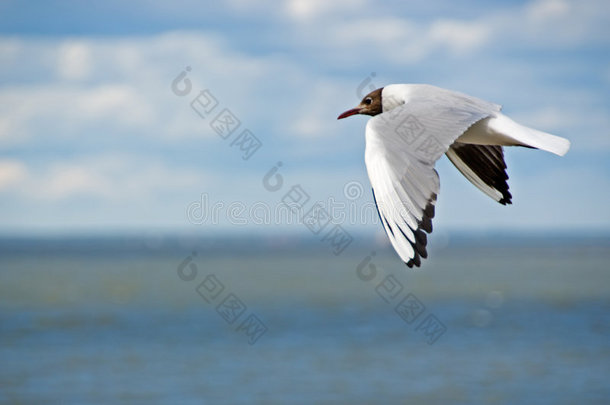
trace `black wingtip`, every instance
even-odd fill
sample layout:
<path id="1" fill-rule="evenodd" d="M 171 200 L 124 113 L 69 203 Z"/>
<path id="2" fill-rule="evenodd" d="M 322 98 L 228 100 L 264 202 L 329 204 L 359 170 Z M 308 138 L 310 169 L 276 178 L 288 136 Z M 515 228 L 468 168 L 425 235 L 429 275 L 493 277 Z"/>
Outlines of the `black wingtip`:
<path id="1" fill-rule="evenodd" d="M 416 252 L 415 251 L 414 257 L 407 262 L 405 264 L 410 268 L 416 267 L 420 267 L 421 265 L 420 255 Z"/>
<path id="2" fill-rule="evenodd" d="M 509 192 L 507 188 L 504 192 L 503 190 L 503 197 L 498 202 L 503 205 L 508 205 L 512 204 L 512 196 L 510 192 Z"/>
<path id="3" fill-rule="evenodd" d="M 432 193 L 425 208 L 421 219 L 418 223 L 418 229 L 413 230 L 414 239 L 413 243 L 400 226 L 392 227 L 391 223 L 381 212 L 377 203 L 374 189 L 373 192 L 373 198 L 376 205 L 380 220 L 387 233 L 393 237 L 398 235 L 396 231 L 397 229 L 410 244 L 413 250 L 414 257 L 405 263 L 409 268 L 420 267 L 422 258 L 424 259 L 428 257 L 426 246 L 428 242 L 426 231 L 429 235 L 432 231 L 432 219 L 435 214 L 435 204 L 437 197 L 437 193 Z"/>

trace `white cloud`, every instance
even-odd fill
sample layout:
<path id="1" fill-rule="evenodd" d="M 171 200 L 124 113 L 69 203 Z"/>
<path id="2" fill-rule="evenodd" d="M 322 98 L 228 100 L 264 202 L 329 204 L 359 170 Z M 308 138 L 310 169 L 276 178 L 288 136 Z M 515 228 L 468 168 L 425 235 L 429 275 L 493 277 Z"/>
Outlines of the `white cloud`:
<path id="1" fill-rule="evenodd" d="M 4 139 L 9 138 L 9 134 L 11 133 L 11 118 L 8 116 L 0 116 L 0 142 L 4 137 Z"/>
<path id="2" fill-rule="evenodd" d="M 27 170 L 25 166 L 21 161 L 5 159 L 0 161 L 0 192 L 6 191 L 17 184 L 25 179 L 28 175 Z"/>
<path id="3" fill-rule="evenodd" d="M 58 57 L 57 66 L 60 77 L 70 80 L 80 80 L 88 78 L 91 72 L 91 54 L 89 45 L 82 40 L 80 41 L 67 41 L 61 45 L 58 51 Z"/>
<path id="4" fill-rule="evenodd" d="M 300 23 L 306 23 L 316 20 L 326 19 L 333 15 L 345 17 L 346 15 L 361 14 L 367 10 L 372 4 L 369 0 L 337 0 L 333 1 L 317 0 L 260 0 L 256 1 L 246 0 L 228 0 L 226 3 L 231 13 L 239 13 L 251 15 L 256 15 L 259 19 L 262 18 L 273 20 L 286 21 Z"/>
<path id="5" fill-rule="evenodd" d="M 323 36 L 329 34 L 327 40 L 342 46 L 365 45 L 380 44 L 384 42 L 392 44 L 399 40 L 406 44 L 409 40 L 410 35 L 416 34 L 414 24 L 407 20 L 391 17 L 382 17 L 368 18 L 364 18 L 352 19 L 344 21 L 339 21 L 334 24 L 328 26 L 326 31 L 323 28 Z"/>
<path id="6" fill-rule="evenodd" d="M 111 119 L 117 120 L 126 124 L 132 124 L 146 126 L 146 123 L 153 121 L 154 117 L 150 103 L 134 87 L 125 85 L 103 85 L 81 93 L 76 101 L 77 113 L 88 121 Z"/>
<path id="7" fill-rule="evenodd" d="M 329 56 L 348 63 L 354 63 L 350 56 L 355 55 L 361 64 L 363 55 L 369 60 L 377 58 L 380 63 L 387 62 L 407 65 L 419 63 L 439 50 L 449 50 L 453 56 L 468 56 L 474 51 L 485 49 L 493 43 L 495 47 L 506 48 L 529 46 L 577 46 L 592 41 L 608 43 L 607 27 L 610 22 L 610 10 L 603 0 L 581 2 L 574 0 L 533 0 L 528 3 L 514 6 L 507 4 L 500 7 L 490 7 L 473 18 L 414 18 L 407 12 L 401 14 L 396 5 L 386 7 L 366 0 L 353 1 L 345 0 L 330 2 L 319 0 L 287 0 L 279 4 L 271 2 L 255 3 L 233 0 L 238 10 L 260 13 L 274 23 L 281 23 L 283 27 L 282 39 L 293 45 L 297 43 L 321 51 L 331 51 Z M 285 20 L 295 21 L 299 24 L 287 25 Z M 441 9 L 447 5 L 439 4 Z M 414 6 L 403 9 L 408 10 Z"/>
<path id="8" fill-rule="evenodd" d="M 360 9 L 366 4 L 366 0 L 337 0 L 333 1 L 319 0 L 287 0 L 284 4 L 286 14 L 291 18 L 297 20 L 310 20 L 316 18 L 321 18 L 332 13 L 342 14 L 351 10 Z"/>
<path id="9" fill-rule="evenodd" d="M 495 13 L 490 20 L 498 37 L 510 38 L 514 41 L 512 46 L 523 46 L 523 40 L 528 45 L 565 48 L 596 43 L 610 43 L 610 38 L 607 34 L 607 28 L 610 23 L 610 11 L 605 0 L 590 0 L 585 2 L 576 0 L 534 0 L 519 8 L 501 13 Z"/>
<path id="10" fill-rule="evenodd" d="M 137 199 L 156 199 L 161 195 L 191 188 L 199 189 L 210 183 L 206 176 L 196 169 L 170 166 L 164 162 L 131 155 L 100 154 L 69 159 L 62 159 L 43 164 L 32 165 L 28 167 L 22 162 L 0 161 L 0 190 L 10 185 L 13 192 L 32 201 L 45 202 L 60 202 L 83 196 L 94 197 L 107 202 L 128 202 Z"/>
<path id="11" fill-rule="evenodd" d="M 41 86 L 23 86 L 0 89 L 0 100 L 3 105 L 0 109 L 0 145 L 23 144 L 39 138 L 79 138 L 88 134 L 93 127 L 101 131 L 105 128 L 108 136 L 118 131 L 124 133 L 136 128 L 141 131 L 148 129 L 152 131 L 158 122 L 158 116 L 152 112 L 160 107 L 133 86 L 127 85 L 69 86 L 52 84 Z"/>
<path id="12" fill-rule="evenodd" d="M 437 20 L 432 23 L 429 30 L 429 34 L 430 42 L 447 46 L 454 54 L 464 54 L 479 48 L 489 42 L 491 38 L 491 28 L 486 24 L 479 22 L 466 22 L 451 20 Z"/>
<path id="13" fill-rule="evenodd" d="M 40 182 L 36 188 L 31 190 L 39 199 L 60 200 L 74 196 L 80 195 L 107 196 L 111 191 L 111 184 L 108 179 L 97 173 L 89 167 L 61 163 L 51 168 L 47 174 L 43 176 L 44 181 Z"/>
<path id="14" fill-rule="evenodd" d="M 20 42 L 14 38 L 4 38 L 0 43 L 0 65 L 3 65 L 8 62 L 16 58 L 20 48 Z"/>
<path id="15" fill-rule="evenodd" d="M 526 5 L 525 10 L 527 18 L 537 22 L 541 22 L 558 18 L 565 17 L 570 11 L 571 6 L 569 2 L 565 0 L 536 0 Z"/>
<path id="16" fill-rule="evenodd" d="M 139 38 L 93 38 L 44 40 L 36 39 L 0 39 L 0 47 L 13 49 L 10 65 L 14 70 L 7 73 L 12 74 L 22 66 L 52 59 L 59 62 L 60 77 L 56 75 L 55 67 L 40 63 L 36 82 L 11 83 L 0 87 L 0 146 L 12 145 L 49 137 L 80 138 L 94 132 L 110 137 L 141 136 L 158 139 L 197 138 L 216 136 L 209 128 L 209 122 L 202 121 L 188 105 L 200 89 L 209 88 L 224 107 L 228 107 L 251 125 L 264 118 L 257 114 L 262 105 L 253 106 L 253 102 L 263 103 L 270 92 L 278 93 L 292 86 L 303 87 L 304 82 L 292 79 L 303 74 L 297 64 L 289 63 L 275 56 L 265 57 L 252 57 L 234 51 L 214 35 L 186 32 L 174 32 L 156 36 Z M 179 98 L 171 92 L 170 83 L 187 64 L 193 68 L 190 77 L 193 87 L 190 96 Z M 258 97 L 251 99 L 251 95 L 259 93 Z"/>
<path id="17" fill-rule="evenodd" d="M 306 46 L 312 46 L 316 49 L 328 49 L 330 58 L 337 58 L 344 64 L 360 64 L 400 66 L 418 64 L 439 51 L 449 50 L 452 56 L 460 57 L 480 49 L 489 43 L 492 37 L 492 31 L 486 22 L 439 19 L 423 23 L 409 18 L 390 16 L 376 16 L 356 15 L 338 19 L 317 19 L 307 20 L 305 25 L 299 25 L 302 30 L 296 30 L 296 39 Z"/>

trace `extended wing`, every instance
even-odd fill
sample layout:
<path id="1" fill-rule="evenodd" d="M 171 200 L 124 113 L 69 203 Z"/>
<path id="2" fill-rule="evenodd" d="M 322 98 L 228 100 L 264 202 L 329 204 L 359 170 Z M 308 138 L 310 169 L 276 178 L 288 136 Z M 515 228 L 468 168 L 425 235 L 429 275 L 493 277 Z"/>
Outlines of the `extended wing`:
<path id="1" fill-rule="evenodd" d="M 366 129 L 366 146 L 365 159 L 368 173 L 381 221 L 396 252 L 409 267 L 420 266 L 422 258 L 426 258 L 427 233 L 432 233 L 432 219 L 434 215 L 434 207 L 440 187 L 438 175 L 434 168 L 434 164 L 469 127 L 478 121 L 500 110 L 499 106 L 455 93 L 439 92 L 438 97 L 432 97 L 419 101 L 412 101 L 369 119 Z"/>

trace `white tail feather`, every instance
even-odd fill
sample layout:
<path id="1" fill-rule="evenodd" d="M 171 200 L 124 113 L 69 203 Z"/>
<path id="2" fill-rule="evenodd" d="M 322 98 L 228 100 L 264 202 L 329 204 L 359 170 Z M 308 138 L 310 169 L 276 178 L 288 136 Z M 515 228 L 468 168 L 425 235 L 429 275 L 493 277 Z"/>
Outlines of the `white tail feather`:
<path id="1" fill-rule="evenodd" d="M 570 141 L 564 138 L 533 129 L 519 124 L 506 116 L 502 114 L 497 114 L 497 116 L 489 119 L 488 123 L 488 127 L 491 131 L 505 136 L 515 141 L 519 144 L 524 146 L 528 146 L 544 150 L 562 156 L 566 154 L 570 147 Z"/>
<path id="2" fill-rule="evenodd" d="M 528 146 L 547 151 L 562 156 L 570 149 L 570 141 L 566 139 L 530 128 L 517 123 L 508 117 L 500 113 L 496 114 L 478 122 L 471 127 L 462 135 L 456 140 L 460 142 L 472 144 L 510 146 Z"/>

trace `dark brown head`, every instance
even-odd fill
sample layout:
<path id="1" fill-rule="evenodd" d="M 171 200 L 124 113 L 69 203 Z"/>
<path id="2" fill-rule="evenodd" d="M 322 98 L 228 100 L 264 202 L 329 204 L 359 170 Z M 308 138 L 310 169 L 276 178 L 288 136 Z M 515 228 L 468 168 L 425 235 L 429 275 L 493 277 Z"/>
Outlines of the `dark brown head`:
<path id="1" fill-rule="evenodd" d="M 360 114 L 374 116 L 382 113 L 382 92 L 383 88 L 379 88 L 371 92 L 363 98 L 360 104 L 355 108 L 349 110 L 339 115 L 337 119 L 342 119 L 356 114 Z"/>

